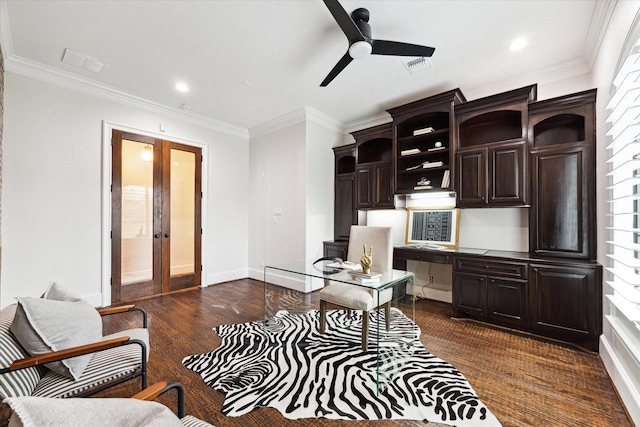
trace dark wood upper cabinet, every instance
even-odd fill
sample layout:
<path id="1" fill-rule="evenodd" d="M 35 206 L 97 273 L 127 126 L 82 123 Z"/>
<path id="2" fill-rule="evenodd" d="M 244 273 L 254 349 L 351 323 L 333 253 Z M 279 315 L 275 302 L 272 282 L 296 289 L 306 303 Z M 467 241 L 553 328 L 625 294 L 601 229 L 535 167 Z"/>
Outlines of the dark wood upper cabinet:
<path id="1" fill-rule="evenodd" d="M 337 147 L 334 148 L 334 209 L 334 239 L 337 241 L 344 241 L 349 239 L 350 229 L 352 224 L 357 224 L 357 212 L 355 204 L 355 143 L 350 145 Z"/>
<path id="2" fill-rule="evenodd" d="M 452 137 L 455 126 L 454 105 L 461 104 L 467 100 L 459 89 L 450 91 L 387 110 L 391 114 L 393 121 L 393 170 L 395 185 L 394 190 L 396 194 L 405 194 L 417 192 L 449 190 L 453 188 L 454 150 Z M 418 185 L 418 183 L 429 181 L 429 185 Z M 443 182 L 445 171 L 449 178 Z"/>
<path id="3" fill-rule="evenodd" d="M 528 176 L 527 172 L 528 162 L 527 136 L 528 126 L 528 104 L 536 99 L 538 86 L 532 85 L 518 89 L 461 104 L 455 106 L 455 114 L 457 125 L 454 132 L 456 163 L 455 185 L 458 207 L 487 207 L 528 206 Z"/>
<path id="4" fill-rule="evenodd" d="M 392 127 L 391 123 L 381 125 L 351 133 L 355 140 L 356 164 L 355 178 L 356 198 L 356 208 L 365 210 L 372 209 L 394 209 L 393 177 L 392 170 L 393 160 Z"/>
<path id="5" fill-rule="evenodd" d="M 535 103 L 529 106 L 529 141 L 531 161 L 531 193 L 532 209 L 530 213 L 529 235 L 529 247 L 532 254 L 548 257 L 561 257 L 581 259 L 596 259 L 595 128 L 595 113 L 596 89 Z"/>

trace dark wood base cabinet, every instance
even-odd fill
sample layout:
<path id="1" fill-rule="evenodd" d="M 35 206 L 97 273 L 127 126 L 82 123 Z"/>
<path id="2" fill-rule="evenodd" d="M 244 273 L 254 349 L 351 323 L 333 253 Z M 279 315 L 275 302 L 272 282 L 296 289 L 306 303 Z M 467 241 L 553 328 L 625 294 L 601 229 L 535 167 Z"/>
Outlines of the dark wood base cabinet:
<path id="1" fill-rule="evenodd" d="M 471 318 L 498 325 L 512 328 L 571 343 L 592 351 L 598 351 L 599 337 L 602 331 L 602 268 L 598 263 L 585 262 L 549 263 L 538 259 L 529 262 L 498 260 L 468 256 L 457 256 L 454 261 L 453 282 L 453 316 Z"/>
<path id="2" fill-rule="evenodd" d="M 591 266 L 575 264 L 559 265 L 554 265 L 531 263 L 530 268 L 530 296 L 531 320 L 530 324 L 533 331 L 543 335 L 574 343 L 594 351 L 598 351 L 598 341 L 602 331 L 602 271 L 601 266 Z"/>

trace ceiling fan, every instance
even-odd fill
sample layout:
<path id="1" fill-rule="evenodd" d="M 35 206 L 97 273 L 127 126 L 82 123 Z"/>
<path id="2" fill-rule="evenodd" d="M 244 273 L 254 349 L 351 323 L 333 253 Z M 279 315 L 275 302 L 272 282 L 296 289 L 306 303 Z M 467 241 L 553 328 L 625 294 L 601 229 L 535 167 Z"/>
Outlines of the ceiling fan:
<path id="1" fill-rule="evenodd" d="M 323 0 L 329 10 L 349 41 L 349 47 L 347 51 L 319 86 L 325 87 L 354 59 L 363 59 L 371 54 L 378 55 L 432 57 L 435 48 L 400 42 L 381 40 L 375 40 L 371 38 L 371 28 L 368 22 L 370 15 L 368 10 L 364 8 L 359 8 L 353 11 L 350 17 L 337 0 Z"/>

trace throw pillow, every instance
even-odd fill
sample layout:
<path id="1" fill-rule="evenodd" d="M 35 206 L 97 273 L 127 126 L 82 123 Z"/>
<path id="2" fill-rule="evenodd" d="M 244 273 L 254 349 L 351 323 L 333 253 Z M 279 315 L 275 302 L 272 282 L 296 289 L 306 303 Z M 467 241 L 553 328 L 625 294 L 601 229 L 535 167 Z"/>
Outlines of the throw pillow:
<path id="1" fill-rule="evenodd" d="M 16 314 L 11 326 L 11 331 L 22 346 L 31 355 L 37 355 L 97 342 L 102 339 L 102 321 L 100 315 L 91 304 L 56 285 L 52 283 L 43 296 L 55 299 L 28 297 L 17 297 L 18 303 Z M 91 359 L 92 353 L 44 365 L 56 373 L 68 378 L 77 379 L 81 376 Z"/>

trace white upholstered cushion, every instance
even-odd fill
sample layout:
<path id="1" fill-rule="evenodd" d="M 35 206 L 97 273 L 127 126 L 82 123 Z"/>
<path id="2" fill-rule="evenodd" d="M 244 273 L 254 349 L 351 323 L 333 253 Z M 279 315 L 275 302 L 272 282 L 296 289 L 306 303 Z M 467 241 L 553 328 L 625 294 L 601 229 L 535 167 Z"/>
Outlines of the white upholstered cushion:
<path id="1" fill-rule="evenodd" d="M 368 311 L 391 300 L 393 290 L 390 288 L 382 290 L 379 296 L 380 302 L 376 301 L 378 297 L 376 292 L 356 285 L 352 285 L 338 282 L 334 282 L 320 290 L 320 299 L 343 307 L 359 310 L 363 310 Z"/>
<path id="2" fill-rule="evenodd" d="M 47 371 L 32 393 L 34 396 L 64 398 L 73 396 L 100 385 L 132 373 L 141 367 L 141 347 L 136 344 L 128 344 L 92 354 L 91 360 L 80 379 L 76 381 L 63 377 L 52 371 Z M 104 339 L 113 338 L 117 335 L 127 335 L 133 338 L 140 338 L 148 345 L 148 329 L 140 328 L 106 336 Z"/>
<path id="3" fill-rule="evenodd" d="M 180 420 L 183 426 L 186 427 L 214 427 L 212 424 L 208 423 L 190 415 L 187 415 Z"/>
<path id="4" fill-rule="evenodd" d="M 176 415 L 168 408 L 160 403 L 129 398 L 54 399 L 37 397 L 18 397 L 3 400 L 14 410 L 15 415 L 11 419 L 9 426 L 11 427 L 72 426 L 110 427 L 115 426 L 166 427 L 182 427 L 183 425 Z"/>

